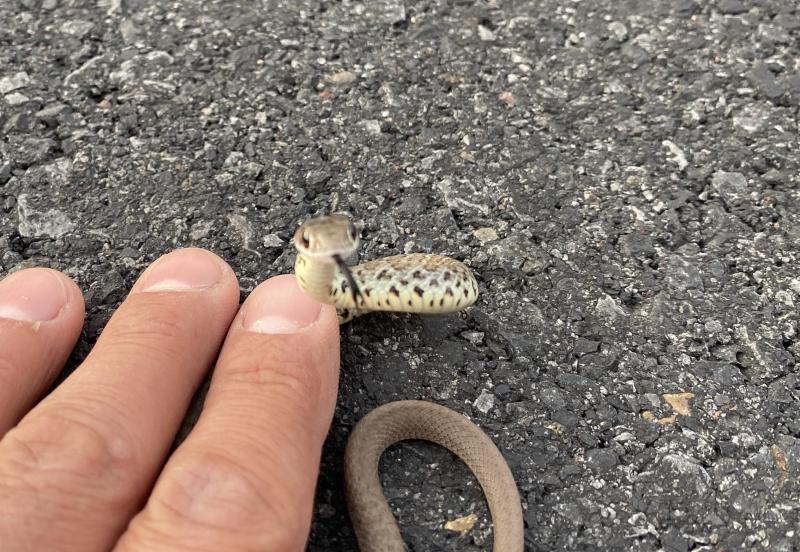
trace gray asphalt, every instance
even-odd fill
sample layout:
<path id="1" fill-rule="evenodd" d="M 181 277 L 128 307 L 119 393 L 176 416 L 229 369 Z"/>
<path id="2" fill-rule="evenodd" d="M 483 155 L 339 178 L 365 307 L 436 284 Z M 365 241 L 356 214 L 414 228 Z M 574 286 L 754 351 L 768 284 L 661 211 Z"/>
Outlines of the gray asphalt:
<path id="1" fill-rule="evenodd" d="M 800 10 L 789 0 L 470 1 L 287 1 L 3 0 L 0 9 L 0 275 L 30 264 L 57 267 L 75 278 L 87 294 L 88 318 L 70 367 L 84 357 L 128 287 L 148 263 L 176 246 L 206 246 L 227 259 L 240 276 L 244 296 L 267 276 L 291 271 L 294 254 L 288 240 L 299 221 L 315 214 L 345 210 L 364 223 L 362 259 L 409 251 L 443 252 L 468 262 L 480 280 L 482 299 L 465 314 L 425 318 L 374 314 L 343 329 L 343 370 L 336 416 L 325 448 L 309 551 L 352 550 L 355 545 L 342 498 L 342 452 L 350 427 L 372 407 L 403 397 L 431 400 L 468 415 L 493 437 L 510 462 L 524 501 L 527 550 L 797 550 L 800 546 L 800 385 L 797 368 L 800 229 L 798 110 L 800 103 Z M 433 445 L 413 443 L 392 448 L 384 457 L 384 485 L 412 551 L 486 550 L 492 528 L 478 487 L 464 466 Z M 480 519 L 463 535 L 442 525 L 473 513 Z"/>

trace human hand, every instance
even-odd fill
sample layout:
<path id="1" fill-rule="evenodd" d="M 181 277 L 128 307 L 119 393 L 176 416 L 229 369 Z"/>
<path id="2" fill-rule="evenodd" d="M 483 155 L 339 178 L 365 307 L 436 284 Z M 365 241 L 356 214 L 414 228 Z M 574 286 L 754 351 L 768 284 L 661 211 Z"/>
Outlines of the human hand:
<path id="1" fill-rule="evenodd" d="M 257 287 L 238 311 L 239 287 L 232 269 L 218 257 L 201 249 L 184 249 L 165 255 L 145 271 L 110 321 L 85 361 L 56 389 L 37 403 L 64 364 L 81 330 L 85 309 L 80 291 L 69 278 L 53 270 L 36 268 L 19 271 L 0 281 L 0 542 L 3 550 L 302 550 L 308 534 L 321 447 L 331 420 L 336 397 L 339 359 L 339 329 L 334 308 L 314 302 L 298 288 L 292 275 L 274 277 Z M 188 437 L 168 459 L 167 454 L 192 396 L 210 366 L 216 366 L 200 418 Z"/>

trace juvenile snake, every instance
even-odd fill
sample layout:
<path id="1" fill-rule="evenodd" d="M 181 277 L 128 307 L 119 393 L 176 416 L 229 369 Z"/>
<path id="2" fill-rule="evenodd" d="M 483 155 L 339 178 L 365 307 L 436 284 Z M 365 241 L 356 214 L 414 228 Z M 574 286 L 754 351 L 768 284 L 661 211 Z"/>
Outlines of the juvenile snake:
<path id="1" fill-rule="evenodd" d="M 383 494 L 378 474 L 379 458 L 386 448 L 401 440 L 416 439 L 431 441 L 448 449 L 461 458 L 474 473 L 485 494 L 493 522 L 495 552 L 523 552 L 523 521 L 519 494 L 512 474 L 502 455 L 488 436 L 465 417 L 443 406 L 428 402 L 411 400 L 391 402 L 375 409 L 358 422 L 348 441 L 345 454 L 345 485 L 348 507 L 361 552 L 402 552 L 406 550 L 397 523 Z M 467 307 L 477 300 L 478 286 L 472 272 L 463 264 L 451 258 L 428 254 L 411 254 L 386 257 L 350 267 L 343 262 L 357 250 L 360 238 L 356 227 L 347 216 L 335 215 L 311 219 L 300 226 L 294 236 L 294 244 L 298 252 L 295 267 L 297 280 L 305 292 L 322 302 L 336 305 L 340 324 L 369 311 L 394 311 L 418 313 L 448 313 Z"/>

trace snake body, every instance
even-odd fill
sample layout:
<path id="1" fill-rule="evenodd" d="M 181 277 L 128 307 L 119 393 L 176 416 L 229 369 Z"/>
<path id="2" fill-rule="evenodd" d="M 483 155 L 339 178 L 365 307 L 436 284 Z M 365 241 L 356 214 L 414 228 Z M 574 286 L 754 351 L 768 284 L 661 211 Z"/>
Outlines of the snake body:
<path id="1" fill-rule="evenodd" d="M 399 441 L 411 439 L 427 440 L 443 446 L 461 458 L 476 476 L 485 494 L 494 525 L 494 552 L 523 552 L 523 521 L 519 495 L 513 476 L 501 453 L 487 435 L 465 417 L 443 406 L 423 401 L 395 401 L 373 410 L 356 425 L 348 441 L 345 456 L 345 484 L 348 506 L 361 552 L 401 552 L 406 550 L 397 523 L 383 494 L 378 474 L 380 456 L 386 448 Z M 445 313 L 460 310 L 474 303 L 478 295 L 477 283 L 471 271 L 456 259 L 432 254 L 411 254 L 386 257 L 347 268 L 343 261 L 356 251 L 359 243 L 358 231 L 348 216 L 334 215 L 311 219 L 300 226 L 294 236 L 294 244 L 298 252 L 294 273 L 304 291 L 320 301 L 335 305 L 341 323 L 369 311 L 389 311 L 423 313 Z"/>
<path id="2" fill-rule="evenodd" d="M 457 260 L 439 255 L 417 253 L 385 257 L 345 269 L 334 260 L 334 256 L 343 259 L 348 257 L 357 249 L 359 241 L 355 228 L 347 217 L 329 216 L 310 220 L 298 229 L 294 241 L 299 253 L 295 263 L 295 274 L 302 288 L 319 301 L 335 305 L 342 324 L 356 315 L 372 311 L 385 311 L 423 313 L 447 313 L 462 309 L 474 303 L 478 296 L 478 285 L 471 271 Z"/>

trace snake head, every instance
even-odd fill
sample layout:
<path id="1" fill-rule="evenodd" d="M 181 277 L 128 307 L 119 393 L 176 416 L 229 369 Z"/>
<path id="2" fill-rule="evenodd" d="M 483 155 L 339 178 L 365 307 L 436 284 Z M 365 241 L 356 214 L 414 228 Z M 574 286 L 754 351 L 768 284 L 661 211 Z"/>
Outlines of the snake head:
<path id="1" fill-rule="evenodd" d="M 346 259 L 355 253 L 359 244 L 359 233 L 357 228 L 350 218 L 344 215 L 331 215 L 311 219 L 303 223 L 296 232 L 293 239 L 294 245 L 300 254 L 319 260 L 329 260 L 334 263 L 336 257 Z"/>

